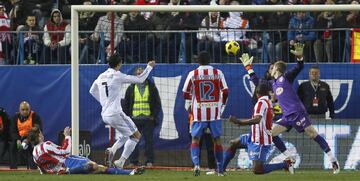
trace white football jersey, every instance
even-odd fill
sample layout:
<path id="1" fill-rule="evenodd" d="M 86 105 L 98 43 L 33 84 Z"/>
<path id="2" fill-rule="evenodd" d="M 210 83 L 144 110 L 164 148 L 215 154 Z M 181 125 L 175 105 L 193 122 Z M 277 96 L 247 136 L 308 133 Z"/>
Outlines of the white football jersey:
<path id="1" fill-rule="evenodd" d="M 97 79 L 93 82 L 92 86 L 89 91 L 92 96 L 101 104 L 102 108 L 102 113 L 101 111 L 102 116 L 111 116 L 122 112 L 121 101 L 121 91 L 123 84 L 128 83 L 140 83 L 144 82 L 147 78 L 152 69 L 152 66 L 147 66 L 143 73 L 141 75 L 137 76 L 130 75 L 124 74 L 112 68 L 107 69 L 107 70 L 99 75 Z"/>

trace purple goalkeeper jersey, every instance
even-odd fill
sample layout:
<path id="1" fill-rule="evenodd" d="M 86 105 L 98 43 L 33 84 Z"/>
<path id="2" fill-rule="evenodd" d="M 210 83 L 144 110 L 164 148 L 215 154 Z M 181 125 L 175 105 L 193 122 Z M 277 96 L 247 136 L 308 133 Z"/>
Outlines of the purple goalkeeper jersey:
<path id="1" fill-rule="evenodd" d="M 300 72 L 304 66 L 302 61 L 299 61 L 295 67 L 290 70 L 286 71 L 283 75 L 279 77 L 275 80 L 271 80 L 268 82 L 272 85 L 272 89 L 276 96 L 280 105 L 280 106 L 283 110 L 284 116 L 287 116 L 293 113 L 298 112 L 306 112 L 306 110 L 303 104 L 299 98 L 295 90 L 292 85 L 296 77 Z M 254 73 L 250 75 L 251 79 L 256 86 L 259 84 L 259 80 L 255 73 Z"/>

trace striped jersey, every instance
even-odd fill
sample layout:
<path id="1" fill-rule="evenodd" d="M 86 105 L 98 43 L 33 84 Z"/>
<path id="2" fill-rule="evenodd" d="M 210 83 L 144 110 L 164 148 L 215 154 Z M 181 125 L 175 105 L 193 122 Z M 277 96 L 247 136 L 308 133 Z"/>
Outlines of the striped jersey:
<path id="1" fill-rule="evenodd" d="M 65 163 L 65 159 L 70 155 L 71 149 L 71 138 L 70 136 L 66 136 L 63 143 L 63 146 L 59 146 L 55 144 L 50 141 L 43 142 L 35 146 L 33 150 L 33 157 L 34 161 L 38 166 L 42 173 L 56 174 L 63 173 L 66 171 Z"/>
<path id="2" fill-rule="evenodd" d="M 272 129 L 273 110 L 271 102 L 268 96 L 263 96 L 258 99 L 258 100 L 254 108 L 254 112 L 253 116 L 256 117 L 254 116 L 260 115 L 261 117 L 261 121 L 257 124 L 251 125 L 251 140 L 254 144 L 265 145 L 271 145 L 272 143 L 271 129 Z"/>
<path id="3" fill-rule="evenodd" d="M 191 104 L 191 110 L 193 114 L 194 120 L 192 121 L 212 121 L 219 120 L 220 116 L 221 106 L 225 104 L 227 98 L 228 90 L 227 84 L 224 77 L 223 72 L 219 70 L 208 65 L 204 66 L 200 66 L 196 69 L 190 72 L 187 77 L 183 88 L 184 96 L 188 95 L 191 96 L 192 103 Z"/>

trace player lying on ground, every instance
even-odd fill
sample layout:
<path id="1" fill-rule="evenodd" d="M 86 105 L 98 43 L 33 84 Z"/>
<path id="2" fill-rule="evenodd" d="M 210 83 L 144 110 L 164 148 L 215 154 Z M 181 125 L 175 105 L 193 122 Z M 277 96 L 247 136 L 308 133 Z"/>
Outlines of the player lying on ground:
<path id="1" fill-rule="evenodd" d="M 150 61 L 143 73 L 138 76 L 123 74 L 120 70 L 122 63 L 121 56 L 118 54 L 113 54 L 108 60 L 109 68 L 105 72 L 101 73 L 93 83 L 89 91 L 92 96 L 101 104 L 102 108 L 101 115 L 104 122 L 106 124 L 117 130 L 121 135 L 111 148 L 108 148 L 106 152 L 108 154 L 107 158 L 108 166 L 111 166 L 112 161 L 116 151 L 122 147 L 124 148 L 120 158 L 113 162 L 117 168 L 123 168 L 125 162 L 134 150 L 140 139 L 141 135 L 131 118 L 124 113 L 121 106 L 121 95 L 122 89 L 126 83 L 143 83 L 147 78 L 155 65 L 155 61 Z"/>
<path id="2" fill-rule="evenodd" d="M 136 175 L 144 173 L 144 167 L 137 168 L 133 170 L 127 170 L 115 168 L 109 168 L 98 164 L 84 157 L 72 155 L 70 155 L 71 148 L 71 144 L 70 127 L 65 127 L 63 135 L 64 133 L 65 138 L 62 146 L 58 146 L 50 141 L 44 141 L 44 137 L 42 133 L 38 127 L 33 127 L 29 133 L 29 139 L 32 144 L 35 145 L 33 152 L 33 157 L 35 162 L 40 170 L 40 173 L 43 174 L 47 173 L 50 174 L 85 174 L 94 173 L 127 175 Z"/>
<path id="3" fill-rule="evenodd" d="M 297 65 L 290 70 L 286 71 L 286 63 L 282 61 L 276 61 L 271 71 L 272 80 L 267 82 L 271 85 L 274 93 L 277 98 L 281 108 L 283 109 L 283 117 L 275 123 L 272 129 L 273 142 L 278 149 L 289 158 L 291 158 L 291 154 L 286 149 L 285 145 L 278 135 L 283 132 L 295 128 L 300 133 L 305 132 L 312 139 L 319 144 L 322 149 L 329 157 L 332 164 L 334 174 L 339 173 L 340 169 L 337 159 L 331 150 L 325 139 L 319 135 L 317 131 L 313 126 L 306 110 L 292 85 L 296 77 L 304 67 L 303 56 L 303 52 L 304 44 L 295 44 L 295 50 L 290 51 L 297 57 Z M 253 57 L 249 57 L 245 52 L 240 58 L 250 77 L 252 82 L 257 86 L 259 83 L 259 79 L 252 68 L 252 63 Z"/>
<path id="4" fill-rule="evenodd" d="M 253 172 L 256 174 L 265 174 L 277 170 L 284 169 L 288 170 L 292 174 L 294 174 L 293 164 L 291 160 L 285 160 L 281 163 L 271 164 L 265 164 L 268 153 L 269 154 L 272 142 L 271 132 L 273 113 L 272 104 L 269 98 L 269 94 L 270 90 L 268 86 L 264 84 L 259 84 L 256 88 L 255 92 L 258 100 L 254 108 L 253 118 L 246 120 L 240 120 L 233 116 L 230 116 L 229 121 L 240 126 L 247 125 L 251 125 L 250 134 L 243 134 L 238 138 L 232 141 L 232 143 L 228 150 L 224 152 L 224 171 L 230 161 L 234 157 L 237 148 L 246 148 L 248 152 L 249 159 L 253 161 Z"/>
<path id="5" fill-rule="evenodd" d="M 192 100 L 191 112 L 193 113 L 194 119 L 191 127 L 192 133 L 191 156 L 194 166 L 194 176 L 200 176 L 200 165 L 199 154 L 200 150 L 199 145 L 200 139 L 205 129 L 209 128 L 212 136 L 214 139 L 214 149 L 217 166 L 219 172 L 218 176 L 223 176 L 223 149 L 220 138 L 222 131 L 222 122 L 220 119 L 221 109 L 226 103 L 228 95 L 228 88 L 222 71 L 209 65 L 210 61 L 210 53 L 203 51 L 199 53 L 197 60 L 200 66 L 196 69 L 191 71 L 188 75 L 184 84 L 183 90 L 184 98 L 188 100 Z"/>

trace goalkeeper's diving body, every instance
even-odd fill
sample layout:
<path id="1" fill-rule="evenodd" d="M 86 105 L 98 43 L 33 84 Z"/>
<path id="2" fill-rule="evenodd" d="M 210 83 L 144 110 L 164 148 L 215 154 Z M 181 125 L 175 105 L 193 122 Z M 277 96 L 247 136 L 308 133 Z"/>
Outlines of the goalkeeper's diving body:
<path id="1" fill-rule="evenodd" d="M 112 147 L 107 149 L 108 156 L 107 157 L 108 166 L 111 166 L 112 161 L 115 154 L 117 150 L 124 146 L 120 159 L 114 161 L 114 165 L 118 168 L 123 168 L 125 162 L 134 150 L 140 139 L 141 135 L 133 121 L 123 111 L 121 105 L 121 89 L 125 83 L 140 83 L 144 82 L 150 73 L 152 69 L 155 65 L 155 61 L 149 61 L 147 66 L 143 73 L 137 76 L 129 75 L 124 74 L 120 72 L 121 64 L 122 66 L 121 57 L 117 54 L 113 54 L 108 60 L 109 68 L 105 72 L 101 73 L 98 77 L 93 83 L 90 89 L 90 94 L 101 104 L 102 108 L 102 113 L 101 111 L 102 118 L 105 124 L 109 125 L 120 132 L 120 136 L 117 140 Z"/>
<path id="2" fill-rule="evenodd" d="M 144 173 L 144 168 L 140 167 L 133 170 L 127 170 L 116 168 L 109 168 L 98 164 L 84 157 L 72 155 L 70 155 L 71 149 L 71 143 L 70 128 L 68 127 L 65 128 L 63 133 L 65 137 L 62 146 L 58 146 L 50 141 L 44 141 L 44 137 L 39 127 L 35 126 L 30 131 L 28 137 L 31 143 L 35 146 L 33 150 L 33 158 L 39 169 L 41 174 L 88 174 L 92 173 L 97 174 L 106 174 L 129 175 L 136 175 Z"/>
<path id="3" fill-rule="evenodd" d="M 304 44 L 295 44 L 295 50 L 291 50 L 291 53 L 295 55 L 297 59 L 297 65 L 290 70 L 286 71 L 286 63 L 282 61 L 277 61 L 270 72 L 273 79 L 269 81 L 281 107 L 283 110 L 283 116 L 273 125 L 272 132 L 272 138 L 275 145 L 283 154 L 289 158 L 293 157 L 286 148 L 285 145 L 278 135 L 285 131 L 295 128 L 300 133 L 305 132 L 310 138 L 314 140 L 329 157 L 332 164 L 334 174 L 339 173 L 340 167 L 337 159 L 331 150 L 325 139 L 319 135 L 317 131 L 313 126 L 306 110 L 293 87 L 292 84 L 296 77 L 304 67 L 303 56 L 303 52 Z M 257 87 L 259 83 L 259 79 L 252 68 L 252 61 L 253 57 L 249 57 L 245 52 L 240 58 L 252 81 Z"/>

